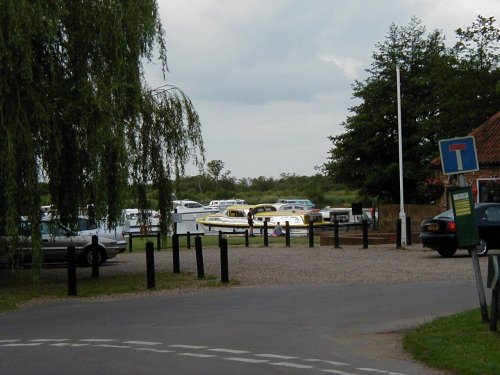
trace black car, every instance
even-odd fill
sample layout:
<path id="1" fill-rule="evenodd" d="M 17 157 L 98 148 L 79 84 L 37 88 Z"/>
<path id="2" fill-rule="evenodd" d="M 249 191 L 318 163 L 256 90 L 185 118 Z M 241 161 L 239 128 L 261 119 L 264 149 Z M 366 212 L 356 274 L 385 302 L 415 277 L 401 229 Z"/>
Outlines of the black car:
<path id="1" fill-rule="evenodd" d="M 454 255 L 458 248 L 456 233 L 456 225 L 454 218 L 453 210 L 448 210 L 438 215 L 431 219 L 427 219 L 422 222 L 421 227 L 420 239 L 424 247 L 435 249 L 442 257 L 450 257 Z M 486 255 L 490 249 L 500 249 L 500 203 L 491 203 L 480 203 L 475 205 L 475 214 L 479 237 L 479 243 L 476 248 L 476 252 L 480 255 Z"/>

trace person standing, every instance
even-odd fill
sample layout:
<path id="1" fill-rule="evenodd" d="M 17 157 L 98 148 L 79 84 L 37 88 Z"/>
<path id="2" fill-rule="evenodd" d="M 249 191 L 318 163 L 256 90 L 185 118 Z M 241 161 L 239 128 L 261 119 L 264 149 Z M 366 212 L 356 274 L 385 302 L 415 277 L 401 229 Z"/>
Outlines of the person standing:
<path id="1" fill-rule="evenodd" d="M 249 229 L 249 236 L 253 237 L 254 235 L 253 230 L 253 226 L 254 222 L 253 221 L 253 208 L 250 208 L 247 214 L 247 217 Z"/>

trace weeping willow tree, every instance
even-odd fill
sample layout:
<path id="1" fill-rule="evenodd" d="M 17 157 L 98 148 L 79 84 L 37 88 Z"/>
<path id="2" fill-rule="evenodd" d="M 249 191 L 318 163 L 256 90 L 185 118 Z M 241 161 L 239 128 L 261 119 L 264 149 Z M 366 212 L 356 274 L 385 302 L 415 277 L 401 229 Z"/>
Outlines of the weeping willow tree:
<path id="1" fill-rule="evenodd" d="M 143 62 L 160 59 L 164 77 L 168 71 L 164 35 L 156 0 L 60 0 L 42 1 L 20 0 L 0 0 L 0 175 L 0 235 L 11 243 L 2 242 L 3 250 L 16 248 L 20 216 L 27 216 L 33 224 L 34 255 L 39 254 L 39 219 L 39 181 L 48 181 L 52 202 L 64 223 L 75 224 L 80 207 L 91 204 L 97 219 L 106 219 L 111 226 L 118 221 L 125 192 L 130 183 L 134 183 L 139 207 L 146 209 L 145 186 L 155 185 L 159 193 L 159 209 L 164 219 L 170 213 L 172 181 L 184 174 L 184 167 L 189 161 L 202 166 L 204 152 L 199 118 L 189 98 L 177 87 L 167 86 L 161 90 L 152 90 L 146 85 Z M 166 232 L 166 221 L 162 220 L 162 232 Z M 16 250 L 10 250 L 9 256 L 15 255 Z"/>

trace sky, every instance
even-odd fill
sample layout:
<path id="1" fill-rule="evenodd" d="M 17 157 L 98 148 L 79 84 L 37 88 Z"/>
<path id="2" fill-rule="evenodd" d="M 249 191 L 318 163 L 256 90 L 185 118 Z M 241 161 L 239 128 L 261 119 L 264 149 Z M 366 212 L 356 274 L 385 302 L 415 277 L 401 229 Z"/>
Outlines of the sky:
<path id="1" fill-rule="evenodd" d="M 188 95 L 200 117 L 204 142 L 206 161 L 223 160 L 224 172 L 230 171 L 230 176 L 238 178 L 274 177 L 279 178 L 281 174 L 314 175 L 319 167 L 327 161 L 332 144 L 328 137 L 345 132 L 342 124 L 351 113 L 349 108 L 357 104 L 352 97 L 352 86 L 356 80 L 365 80 L 377 43 L 384 42 L 391 25 L 407 26 L 413 16 L 421 20 L 428 32 L 438 29 L 446 35 L 445 43 L 449 48 L 456 43 L 455 29 L 470 27 L 479 15 L 497 18 L 496 27 L 500 28 L 500 0 L 225 0 L 157 0 L 166 40 L 169 71 L 164 81 L 158 64 L 146 64 L 146 78 L 150 87 L 155 88 L 167 84 L 176 85 Z M 197 167 L 187 165 L 187 175 L 198 175 Z"/>

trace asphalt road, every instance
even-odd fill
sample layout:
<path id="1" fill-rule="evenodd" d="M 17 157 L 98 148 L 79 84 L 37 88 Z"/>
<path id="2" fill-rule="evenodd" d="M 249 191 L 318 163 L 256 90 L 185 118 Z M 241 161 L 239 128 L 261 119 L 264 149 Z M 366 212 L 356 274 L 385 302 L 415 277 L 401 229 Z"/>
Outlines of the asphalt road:
<path id="1" fill-rule="evenodd" d="M 171 294 L 123 299 L 95 300 L 68 300 L 33 306 L 14 312 L 0 314 L 0 361 L 2 374 L 208 374 L 330 374 L 347 375 L 390 374 L 394 375 L 439 374 L 413 361 L 399 349 L 400 332 L 436 317 L 478 306 L 474 282 L 463 280 L 361 285 L 333 285 L 251 286 L 182 294 Z"/>

